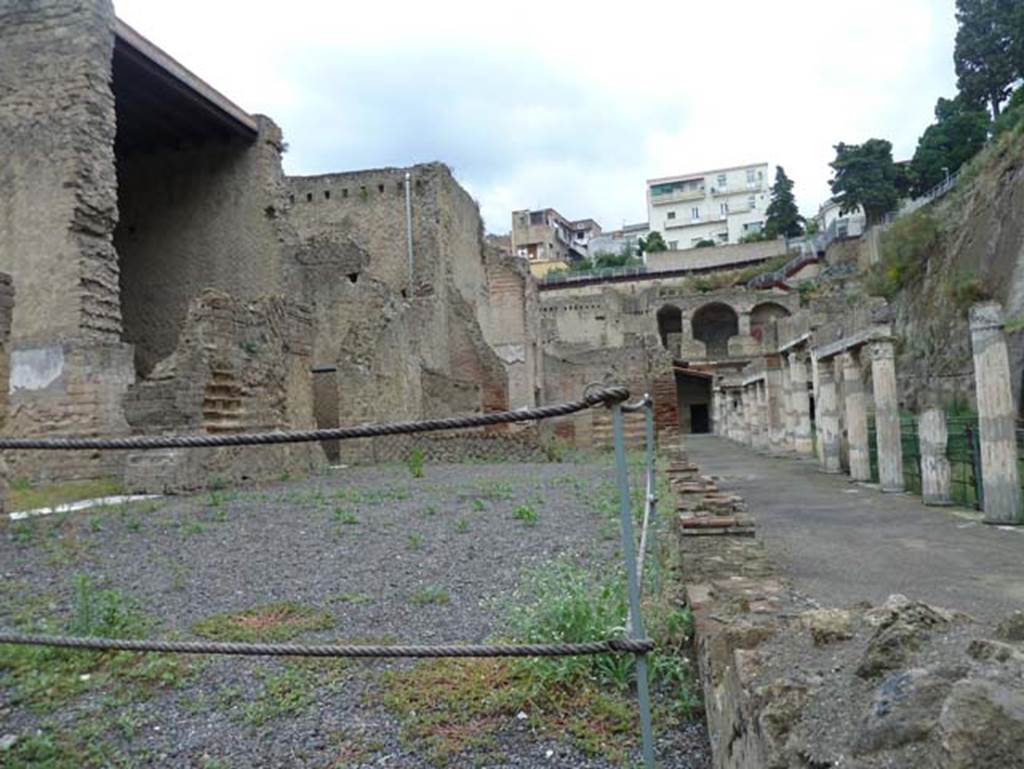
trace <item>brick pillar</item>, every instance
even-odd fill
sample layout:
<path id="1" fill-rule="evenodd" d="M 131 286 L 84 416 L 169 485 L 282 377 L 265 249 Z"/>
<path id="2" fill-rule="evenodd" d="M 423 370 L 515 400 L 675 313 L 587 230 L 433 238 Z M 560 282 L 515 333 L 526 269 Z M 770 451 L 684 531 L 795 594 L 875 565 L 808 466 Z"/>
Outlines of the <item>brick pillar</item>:
<path id="1" fill-rule="evenodd" d="M 946 455 L 948 434 L 945 411 L 937 407 L 929 407 L 918 417 L 918 433 L 920 449 L 920 462 L 923 502 L 927 505 L 951 505 L 951 473 L 950 464 Z"/>
<path id="2" fill-rule="evenodd" d="M 845 400 L 850 476 L 855 481 L 869 481 L 871 477 L 869 449 L 866 394 L 864 388 L 862 368 L 858 352 L 846 352 L 841 357 L 845 391 Z"/>
<path id="3" fill-rule="evenodd" d="M 811 434 L 811 425 L 807 373 L 806 353 L 800 352 L 792 352 L 788 354 L 791 384 L 790 396 L 792 408 L 793 442 L 793 448 L 798 454 L 809 455 L 814 453 Z"/>
<path id="4" fill-rule="evenodd" d="M 970 326 L 974 365 L 977 407 L 978 407 L 985 522 L 996 524 L 1024 524 L 1024 514 L 1021 509 L 1021 493 L 1017 460 L 1015 411 L 1010 378 L 1011 374 L 1003 325 L 1004 321 L 1002 307 L 996 302 L 985 302 L 973 306 L 970 311 Z"/>
<path id="5" fill-rule="evenodd" d="M 876 430 L 880 484 L 882 492 L 901 492 L 905 489 L 903 470 L 900 422 L 898 406 L 893 344 L 891 340 L 882 340 L 870 343 L 870 354 L 872 362 L 872 379 L 875 409 Z"/>
<path id="6" fill-rule="evenodd" d="M 835 363 L 832 359 L 818 360 L 819 399 L 818 404 L 818 427 L 822 448 L 822 467 L 826 473 L 837 473 L 841 471 L 840 458 L 839 418 L 836 398 Z"/>

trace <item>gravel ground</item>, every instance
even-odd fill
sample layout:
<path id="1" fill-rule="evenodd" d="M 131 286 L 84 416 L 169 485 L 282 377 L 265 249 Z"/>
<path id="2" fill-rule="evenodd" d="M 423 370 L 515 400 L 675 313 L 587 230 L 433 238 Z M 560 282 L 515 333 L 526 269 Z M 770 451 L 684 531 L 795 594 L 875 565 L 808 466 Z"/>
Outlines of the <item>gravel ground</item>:
<path id="1" fill-rule="evenodd" d="M 503 464 L 499 465 L 427 465 L 425 479 L 412 479 L 405 467 L 349 468 L 319 478 L 240 491 L 224 491 L 105 511 L 39 519 L 0 527 L 0 625 L 10 627 L 26 607 L 51 616 L 69 610 L 73 576 L 86 573 L 100 586 L 119 589 L 160 622 L 154 635 L 192 637 L 192 624 L 212 615 L 279 601 L 293 601 L 328 612 L 337 622 L 331 630 L 304 634 L 301 639 L 387 640 L 418 643 L 481 642 L 497 631 L 526 569 L 567 554 L 591 563 L 613 562 L 618 532 L 604 516 L 580 505 L 580 492 L 611 483 L 608 465 Z M 354 662 L 306 687 L 303 705 L 256 726 L 238 717 L 263 702 L 283 700 L 264 691 L 272 677 L 307 670 L 275 660 L 203 657 L 184 684 L 116 705 L 117 725 L 101 737 L 125 766 L 254 767 L 433 766 L 415 745 L 402 740 L 398 720 L 377 697 L 381 672 L 409 662 Z M 534 734 L 524 721 L 512 720 L 499 734 L 501 761 L 479 756 L 458 756 L 456 766 L 561 767 L 606 767 L 614 764 L 578 753 L 568 741 Z M 54 713 L 41 714 L 15 700 L 15 691 L 0 678 L 0 734 L 27 740 L 40 729 L 52 735 L 79 728 L 97 708 L 110 707 L 109 691 L 92 690 Z M 709 767 L 707 738 L 702 722 L 664 732 L 659 745 L 660 767 Z M 513 517 L 518 505 L 530 505 L 540 516 L 532 527 Z"/>

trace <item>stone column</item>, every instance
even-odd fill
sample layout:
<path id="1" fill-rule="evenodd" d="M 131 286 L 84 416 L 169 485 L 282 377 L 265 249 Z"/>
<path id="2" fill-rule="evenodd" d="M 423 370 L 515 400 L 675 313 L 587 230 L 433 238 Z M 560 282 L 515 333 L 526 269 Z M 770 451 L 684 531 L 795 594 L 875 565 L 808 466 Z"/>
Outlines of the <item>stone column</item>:
<path id="1" fill-rule="evenodd" d="M 812 351 L 810 356 L 811 368 L 811 392 L 813 393 L 816 406 L 814 424 L 816 428 L 813 438 L 813 449 L 820 463 L 824 464 L 824 458 L 821 426 L 820 422 L 821 408 L 819 361 Z"/>
<path id="2" fill-rule="evenodd" d="M 836 399 L 835 364 L 832 359 L 818 360 L 818 380 L 819 384 L 818 417 L 817 423 L 822 449 L 821 465 L 826 473 L 837 473 L 841 471 L 840 458 L 839 418 Z"/>
<path id="3" fill-rule="evenodd" d="M 795 451 L 795 413 L 792 400 L 792 380 L 789 360 L 789 356 L 783 354 L 780 358 L 781 386 L 781 413 L 783 425 L 782 429 L 783 435 L 782 448 L 786 451 Z"/>
<path id="4" fill-rule="evenodd" d="M 898 406 L 893 344 L 891 340 L 883 340 L 870 343 L 870 353 L 872 364 L 872 379 L 874 399 L 879 475 L 882 492 L 903 492 L 904 486 L 900 422 Z"/>
<path id="5" fill-rule="evenodd" d="M 783 373 L 781 359 L 776 355 L 766 356 L 766 376 L 765 383 L 767 403 L 767 417 L 769 436 L 768 447 L 774 453 L 783 452 L 786 448 L 785 395 L 783 387 Z"/>
<path id="6" fill-rule="evenodd" d="M 951 467 L 946 455 L 948 435 L 945 411 L 940 408 L 930 406 L 918 418 L 918 434 L 920 450 L 920 462 L 923 502 L 927 505 L 951 505 Z"/>
<path id="7" fill-rule="evenodd" d="M 845 401 L 850 475 L 851 479 L 859 481 L 869 481 L 871 477 L 869 449 L 866 394 L 864 390 L 863 375 L 858 352 L 846 352 L 841 356 L 845 393 Z"/>
<path id="8" fill-rule="evenodd" d="M 970 326 L 974 365 L 977 407 L 978 411 L 985 522 L 997 524 L 1024 524 L 1024 514 L 1021 509 L 1021 493 L 1017 460 L 1015 413 L 1007 348 L 1003 327 L 1004 320 L 1002 306 L 996 302 L 985 302 L 973 306 L 970 311 Z"/>
<path id="9" fill-rule="evenodd" d="M 788 354 L 791 384 L 790 396 L 792 405 L 793 447 L 796 452 L 803 455 L 811 455 L 815 451 L 812 444 L 809 396 L 807 386 L 807 373 L 806 354 L 801 352 L 792 352 Z"/>
<path id="10" fill-rule="evenodd" d="M 754 442 L 755 416 L 755 404 L 749 386 L 744 385 L 741 390 L 741 400 L 743 420 L 743 429 L 742 442 L 748 446 L 752 446 Z"/>
<path id="11" fill-rule="evenodd" d="M 759 380 L 753 384 L 758 406 L 757 412 L 758 426 L 757 437 L 758 435 L 758 443 L 757 448 L 763 451 L 767 451 L 770 444 L 770 418 L 767 388 L 765 380 Z"/>

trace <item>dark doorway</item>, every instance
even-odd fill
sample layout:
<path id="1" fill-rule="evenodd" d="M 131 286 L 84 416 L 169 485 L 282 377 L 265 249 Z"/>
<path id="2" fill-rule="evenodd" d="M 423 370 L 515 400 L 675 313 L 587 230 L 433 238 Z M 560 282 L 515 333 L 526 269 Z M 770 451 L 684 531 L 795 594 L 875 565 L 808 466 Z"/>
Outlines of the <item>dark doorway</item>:
<path id="1" fill-rule="evenodd" d="M 711 387 L 712 377 L 706 373 L 676 369 L 675 374 L 676 391 L 680 431 L 684 434 L 709 431 L 709 412 L 711 400 Z"/>
<path id="2" fill-rule="evenodd" d="M 313 394 L 314 416 L 318 429 L 328 429 L 340 427 L 340 421 L 338 383 L 336 366 L 320 366 L 312 368 L 313 380 Z M 328 461 L 332 464 L 338 464 L 340 460 L 340 442 L 336 440 L 320 442 Z"/>
<path id="3" fill-rule="evenodd" d="M 690 412 L 691 432 L 695 434 L 705 434 L 710 432 L 710 428 L 709 409 L 707 404 L 692 404 L 690 407 Z"/>

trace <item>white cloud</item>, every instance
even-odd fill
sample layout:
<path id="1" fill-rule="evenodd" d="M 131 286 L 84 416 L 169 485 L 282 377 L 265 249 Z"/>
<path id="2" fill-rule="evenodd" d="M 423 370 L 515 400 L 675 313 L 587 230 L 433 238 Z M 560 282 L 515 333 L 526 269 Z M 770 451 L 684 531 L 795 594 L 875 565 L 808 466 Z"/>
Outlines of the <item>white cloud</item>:
<path id="1" fill-rule="evenodd" d="M 281 124 L 292 149 L 285 161 L 289 173 L 311 173 L 438 160 L 447 161 L 481 204 L 489 230 L 505 231 L 513 208 L 554 206 L 573 218 L 592 216 L 608 227 L 645 219 L 644 182 L 650 177 L 759 160 L 785 165 L 806 214 L 827 196 L 832 145 L 876 136 L 892 140 L 897 158 L 909 157 L 938 97 L 953 95 L 953 0 L 863 0 L 855 5 L 827 0 L 737 0 L 718 4 L 637 2 L 607 10 L 592 3 L 495 3 L 465 2 L 342 4 L 325 0 L 294 0 L 287 4 L 232 0 L 156 3 L 151 0 L 117 0 L 118 15 L 246 109 L 267 114 Z"/>

